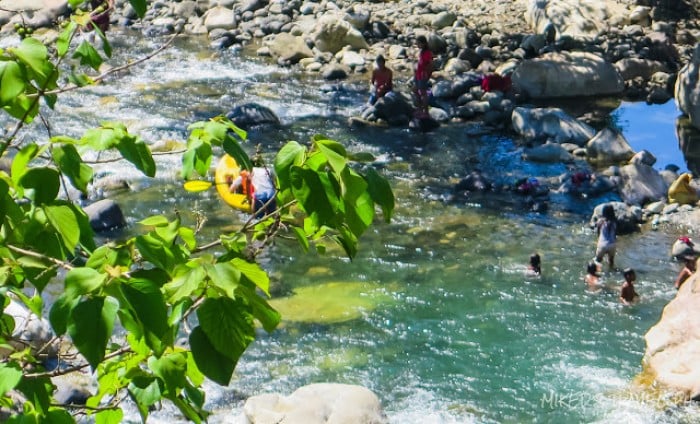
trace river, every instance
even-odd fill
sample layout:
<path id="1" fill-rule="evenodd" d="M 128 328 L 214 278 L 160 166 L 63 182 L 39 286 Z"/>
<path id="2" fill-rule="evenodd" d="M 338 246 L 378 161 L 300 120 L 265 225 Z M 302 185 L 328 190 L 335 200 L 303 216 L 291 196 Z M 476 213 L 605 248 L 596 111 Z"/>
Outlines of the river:
<path id="1" fill-rule="evenodd" d="M 692 408 L 667 409 L 629 389 L 631 380 L 641 371 L 645 332 L 658 321 L 663 307 L 676 294 L 672 283 L 681 266 L 668 257 L 672 241 L 687 229 L 665 226 L 619 237 L 617 266 L 636 268 L 641 302 L 634 307 L 621 307 L 615 291 L 621 278 L 619 272 L 603 274 L 610 290 L 595 294 L 586 291 L 582 279 L 595 247 L 594 235 L 587 224 L 592 207 L 606 199 L 577 200 L 554 196 L 547 214 L 530 213 L 516 198 L 473 198 L 450 202 L 452 184 L 476 168 L 504 184 L 523 176 L 552 177 L 565 173 L 567 166 L 524 163 L 520 158 L 521 149 L 510 137 L 486 131 L 477 124 L 450 124 L 429 135 L 401 129 L 349 128 L 345 121 L 366 98 L 366 83 L 331 84 L 271 65 L 267 60 L 239 51 L 212 52 L 204 39 L 183 39 L 161 54 L 112 81 L 68 95 L 61 100 L 53 117 L 54 132 L 75 135 L 103 120 L 119 120 L 148 141 L 185 140 L 187 123 L 225 112 L 236 102 L 254 101 L 271 108 L 283 120 L 281 129 L 250 131 L 250 153 L 258 142 L 270 153 L 291 139 L 305 142 L 318 131 L 344 143 L 352 151 L 369 151 L 379 158 L 379 170 L 389 178 L 397 196 L 397 210 L 390 225 L 378 221 L 360 241 L 360 255 L 351 263 L 334 248 L 326 255 L 300 254 L 298 248 L 280 241 L 262 260 L 279 291 L 298 294 L 293 299 L 277 300 L 285 322 L 270 336 L 262 332 L 238 365 L 229 388 L 209 386 L 208 405 L 219 412 L 212 422 L 238 422 L 245 397 L 272 391 L 288 393 L 307 383 L 335 382 L 365 385 L 379 395 L 390 423 L 673 422 L 699 416 Z M 115 195 L 131 224 L 127 234 L 147 215 L 181 213 L 186 221 L 201 213 L 207 216 L 203 237 L 234 229 L 246 218 L 225 206 L 212 192 L 188 194 L 176 180 L 179 158 L 158 156 L 159 172 L 155 181 L 137 179 L 132 191 Z M 675 105 L 671 102 L 664 105 L 624 104 L 614 112 L 615 120 L 635 149 L 647 148 L 659 158 L 658 169 L 672 163 L 686 169 L 674 133 Z M 137 57 L 164 42 L 122 33 L 115 42 L 115 61 Z M 523 273 L 531 252 L 542 255 L 543 277 L 530 279 Z M 128 166 L 114 165 L 100 170 L 101 175 L 134 176 Z M 177 415 L 168 407 L 154 413 L 152 422 L 177 422 Z"/>

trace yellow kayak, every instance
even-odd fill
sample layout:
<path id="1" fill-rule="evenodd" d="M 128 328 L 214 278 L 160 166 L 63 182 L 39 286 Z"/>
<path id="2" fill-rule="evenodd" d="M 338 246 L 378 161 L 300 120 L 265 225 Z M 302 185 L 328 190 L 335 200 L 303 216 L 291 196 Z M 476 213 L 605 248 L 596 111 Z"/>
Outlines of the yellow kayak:
<path id="1" fill-rule="evenodd" d="M 241 168 L 233 158 L 226 153 L 219 161 L 215 171 L 214 180 L 216 188 L 218 193 L 225 203 L 234 208 L 249 213 L 253 212 L 251 203 L 245 194 L 239 193 L 233 193 L 229 191 L 230 182 L 239 176 Z"/>

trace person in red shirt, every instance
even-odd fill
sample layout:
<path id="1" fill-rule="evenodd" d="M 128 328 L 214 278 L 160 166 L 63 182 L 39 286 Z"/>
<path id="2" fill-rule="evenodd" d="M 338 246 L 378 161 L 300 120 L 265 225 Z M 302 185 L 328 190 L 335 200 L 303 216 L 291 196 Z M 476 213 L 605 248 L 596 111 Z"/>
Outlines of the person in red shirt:
<path id="1" fill-rule="evenodd" d="M 382 55 L 378 55 L 375 61 L 376 65 L 371 77 L 371 82 L 373 91 L 368 102 L 373 105 L 378 99 L 382 97 L 393 89 L 393 74 L 392 70 L 385 66 L 385 59 Z"/>
<path id="2" fill-rule="evenodd" d="M 425 118 L 429 116 L 428 111 L 429 94 L 428 92 L 430 87 L 429 82 L 433 69 L 433 58 L 432 53 L 429 48 L 427 40 L 425 36 L 421 35 L 416 38 L 416 43 L 420 50 L 418 57 L 418 62 L 415 70 L 414 81 L 414 91 L 416 98 L 417 118 Z"/>

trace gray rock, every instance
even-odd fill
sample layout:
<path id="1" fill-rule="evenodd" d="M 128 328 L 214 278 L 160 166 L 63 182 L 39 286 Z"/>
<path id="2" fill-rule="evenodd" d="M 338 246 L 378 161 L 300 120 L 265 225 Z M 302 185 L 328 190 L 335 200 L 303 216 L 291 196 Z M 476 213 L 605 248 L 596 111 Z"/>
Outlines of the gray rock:
<path id="1" fill-rule="evenodd" d="M 309 58 L 313 57 L 313 53 L 301 36 L 296 36 L 286 33 L 280 33 L 275 36 L 268 42 L 267 46 L 271 55 L 279 61 L 286 63 L 294 64 L 305 58 Z"/>
<path id="2" fill-rule="evenodd" d="M 592 53 L 582 52 L 557 52 L 545 54 L 537 58 L 523 61 L 516 69 L 512 76 L 513 85 L 522 93 L 532 98 L 538 99 L 564 97 L 583 97 L 592 96 L 615 95 L 622 93 L 624 88 L 623 79 L 612 65 L 601 57 Z"/>
<path id="3" fill-rule="evenodd" d="M 258 125 L 279 125 L 280 123 L 279 119 L 273 111 L 267 107 L 256 103 L 246 103 L 235 106 L 226 115 L 233 123 L 242 128 L 247 128 Z"/>
<path id="4" fill-rule="evenodd" d="M 110 199 L 102 199 L 83 208 L 88 217 L 91 226 L 94 231 L 98 232 L 122 228 L 126 226 L 126 222 L 121 209 L 116 202 Z"/>
<path id="5" fill-rule="evenodd" d="M 289 396 L 277 394 L 264 394 L 251 397 L 245 402 L 244 411 L 247 420 L 252 423 L 285 423 L 324 424 L 383 424 L 387 422 L 379 401 L 376 395 L 366 388 L 359 386 L 329 383 L 318 383 L 299 388 Z"/>
<path id="6" fill-rule="evenodd" d="M 323 16 L 319 21 L 312 35 L 313 44 L 321 51 L 326 52 L 336 53 L 344 47 L 348 46 L 354 50 L 368 49 L 369 47 L 361 32 L 356 29 L 352 25 L 335 14 L 330 13 Z"/>
<path id="7" fill-rule="evenodd" d="M 675 97 L 677 105 L 682 112 L 690 118 L 690 122 L 695 128 L 700 129 L 700 99 L 700 70 L 700 43 L 698 43 L 695 48 L 692 60 L 688 63 L 680 70 L 676 81 L 675 90 Z"/>
<path id="8" fill-rule="evenodd" d="M 622 199 L 626 202 L 633 205 L 643 205 L 649 202 L 658 201 L 665 198 L 668 190 L 668 187 L 662 177 L 651 166 L 640 164 L 630 164 L 620 168 L 621 178 L 621 185 L 619 189 Z"/>
<path id="9" fill-rule="evenodd" d="M 234 11 L 225 7 L 217 6 L 207 11 L 204 16 L 204 24 L 208 31 L 211 31 L 215 29 L 221 29 L 228 30 L 236 28 L 236 21 Z"/>
<path id="10" fill-rule="evenodd" d="M 599 165 L 609 165 L 622 163 L 626 162 L 634 156 L 634 152 L 622 134 L 606 127 L 593 137 L 586 145 L 586 151 L 588 160 Z"/>
<path id="11" fill-rule="evenodd" d="M 642 150 L 634 155 L 630 160 L 630 163 L 638 164 L 642 164 L 652 166 L 656 163 L 656 158 L 653 154 L 646 150 Z"/>
<path id="12" fill-rule="evenodd" d="M 588 125 L 571 117 L 561 109 L 557 108 L 533 108 L 517 107 L 513 109 L 512 116 L 513 129 L 521 136 L 528 140 L 541 140 L 550 139 L 560 143 L 565 142 L 570 142 L 582 146 L 592 138 L 595 134 L 595 130 Z"/>
<path id="13" fill-rule="evenodd" d="M 12 340 L 8 341 L 11 346 L 18 350 L 23 350 L 29 347 L 35 354 L 41 350 L 42 354 L 53 358 L 57 353 L 58 346 L 48 344 L 54 337 L 50 324 L 47 320 L 32 313 L 27 307 L 12 298 L 9 303 L 4 309 L 4 313 L 12 317 L 15 323 L 15 327 L 12 336 Z M 1 346 L 0 349 L 0 358 L 4 357 L 10 352 Z"/>

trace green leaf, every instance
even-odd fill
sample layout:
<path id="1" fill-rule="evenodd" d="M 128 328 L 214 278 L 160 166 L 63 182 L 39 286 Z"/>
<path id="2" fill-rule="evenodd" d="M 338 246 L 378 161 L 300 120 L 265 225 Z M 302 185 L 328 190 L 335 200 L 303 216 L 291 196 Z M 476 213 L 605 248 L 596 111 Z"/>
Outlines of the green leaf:
<path id="1" fill-rule="evenodd" d="M 223 386 L 228 386 L 235 367 L 236 362 L 230 359 L 216 350 L 200 326 L 196 326 L 192 331 L 189 337 L 190 346 L 193 357 L 198 369 L 206 376 L 213 381 Z"/>
<path id="2" fill-rule="evenodd" d="M 228 298 L 235 298 L 235 291 L 239 284 L 241 276 L 241 272 L 230 262 L 224 262 L 222 263 L 218 263 L 213 266 L 206 267 L 206 271 L 209 278 L 210 278 L 213 285 L 221 290 Z"/>
<path id="3" fill-rule="evenodd" d="M 69 48 L 70 42 L 78 26 L 76 22 L 70 21 L 68 24 L 58 37 L 56 41 L 56 45 L 57 51 L 59 57 L 64 57 L 67 52 Z"/>
<path id="4" fill-rule="evenodd" d="M 306 149 L 296 141 L 290 141 L 280 149 L 276 156 L 274 164 L 275 173 L 277 174 L 281 192 L 291 187 L 291 182 L 290 171 L 293 166 L 301 166 L 304 160 Z"/>
<path id="5" fill-rule="evenodd" d="M 161 378 L 170 394 L 174 394 L 180 389 L 185 387 L 186 383 L 187 355 L 183 352 L 178 352 L 165 355 L 158 359 L 153 357 L 149 358 L 148 365 L 155 375 Z"/>
<path id="6" fill-rule="evenodd" d="M 243 302 L 224 297 L 218 298 L 207 298 L 197 310 L 197 315 L 199 323 L 207 338 L 217 351 L 235 363 L 255 337 L 253 317 Z"/>
<path id="7" fill-rule="evenodd" d="M 17 62 L 11 61 L 0 63 L 0 88 L 0 100 L 3 105 L 14 102 L 17 96 L 18 96 L 25 91 L 26 87 L 25 79 L 20 66 Z"/>
<path id="8" fill-rule="evenodd" d="M 371 153 L 365 152 L 360 152 L 356 153 L 351 153 L 348 157 L 349 159 L 354 161 L 357 162 L 366 162 L 368 163 L 373 162 L 377 159 Z"/>
<path id="9" fill-rule="evenodd" d="M 147 4 L 146 0 L 129 0 L 130 3 L 136 12 L 139 17 L 142 18 L 144 17 L 147 9 Z"/>
<path id="10" fill-rule="evenodd" d="M 64 292 L 64 293 L 55 300 L 52 305 L 49 314 L 49 321 L 56 335 L 60 336 L 66 333 L 69 319 L 72 310 L 79 302 L 79 297 L 75 297 Z"/>
<path id="11" fill-rule="evenodd" d="M 95 297 L 80 303 L 72 309 L 70 320 L 68 324 L 68 331 L 78 351 L 83 355 L 94 370 L 100 362 L 104 359 L 106 347 L 113 330 L 115 316 L 119 306 L 113 298 Z"/>
<path id="12" fill-rule="evenodd" d="M 185 267 L 186 271 L 180 273 L 173 278 L 172 281 L 164 285 L 163 289 L 168 297 L 169 302 L 173 303 L 177 302 L 183 298 L 191 296 L 194 291 L 198 289 L 207 276 L 204 268 L 200 266 L 196 266 L 193 268 Z"/>
<path id="13" fill-rule="evenodd" d="M 305 231 L 301 228 L 297 226 L 291 226 L 291 228 L 299 243 L 302 247 L 304 250 L 304 252 L 308 252 L 310 245 Z"/>
<path id="14" fill-rule="evenodd" d="M 241 287 L 238 292 L 240 296 L 244 297 L 249 306 L 254 317 L 262 324 L 264 329 L 269 333 L 273 331 L 279 324 L 281 320 L 281 315 L 263 298 L 256 293 L 254 289 L 245 287 Z"/>
<path id="15" fill-rule="evenodd" d="M 69 252 L 73 251 L 77 245 L 80 239 L 80 229 L 78 225 L 78 221 L 74 213 L 72 208 L 66 205 L 59 205 L 57 206 L 45 206 L 43 209 L 51 225 L 57 232 L 60 236 L 64 246 Z"/>
<path id="16" fill-rule="evenodd" d="M 123 416 L 123 411 L 120 409 L 111 409 L 109 410 L 104 410 L 97 412 L 94 416 L 95 420 L 95 424 L 118 424 L 122 422 Z"/>
<path id="17" fill-rule="evenodd" d="M 40 377 L 36 378 L 23 378 L 16 387 L 27 399 L 40 414 L 43 415 L 48 413 L 50 406 L 50 395 L 53 391 L 54 387 L 48 377 Z"/>
<path id="18" fill-rule="evenodd" d="M 124 158 L 130 162 L 145 175 L 149 177 L 154 177 L 156 173 L 156 166 L 150 151 L 147 145 L 143 141 L 136 137 L 128 136 L 121 139 L 116 146 Z"/>
<path id="19" fill-rule="evenodd" d="M 83 65 L 89 66 L 97 71 L 103 63 L 103 60 L 96 49 L 87 41 L 83 41 L 78 47 L 75 51 L 72 57 L 80 60 L 80 64 Z"/>
<path id="20" fill-rule="evenodd" d="M 386 222 L 390 222 L 395 205 L 395 198 L 390 186 L 386 179 L 382 177 L 372 168 L 368 168 L 366 177 L 367 179 L 369 193 L 373 201 L 381 207 L 384 218 Z"/>
<path id="21" fill-rule="evenodd" d="M 144 259 L 165 270 L 170 270 L 175 261 L 175 257 L 171 249 L 167 246 L 165 246 L 163 241 L 149 234 L 136 237 L 135 244 L 141 255 Z"/>
<path id="22" fill-rule="evenodd" d="M 23 374 L 16 364 L 4 364 L 0 363 L 0 396 L 2 396 L 9 391 L 15 388 L 20 381 Z"/>
<path id="23" fill-rule="evenodd" d="M 33 198 L 36 204 L 41 204 L 49 203 L 56 199 L 60 188 L 60 183 L 59 174 L 55 169 L 43 167 L 29 169 L 21 178 L 19 182 L 25 189 L 33 189 L 33 195 L 28 196 Z"/>
<path id="24" fill-rule="evenodd" d="M 161 215 L 156 215 L 147 218 L 143 220 L 139 221 L 139 224 L 146 226 L 166 226 L 170 223 L 169 222 L 167 218 Z"/>
<path id="25" fill-rule="evenodd" d="M 333 226 L 335 222 L 335 213 L 339 204 L 339 200 L 333 192 L 333 189 L 327 176 L 313 171 L 297 167 L 293 167 L 290 172 L 292 187 L 292 192 L 302 208 L 315 222 L 317 226 L 325 225 L 329 225 Z M 330 192 L 331 198 L 327 197 Z"/>
<path id="26" fill-rule="evenodd" d="M 84 294 L 92 293 L 103 286 L 107 279 L 107 275 L 99 272 L 91 268 L 74 268 L 66 274 L 65 281 L 65 295 L 72 299 Z"/>
<path id="27" fill-rule="evenodd" d="M 133 278 L 121 286 L 125 298 L 146 330 L 150 331 L 158 338 L 162 338 L 169 329 L 167 318 L 167 308 L 159 284 L 145 278 Z"/>
<path id="28" fill-rule="evenodd" d="M 91 167 L 83 163 L 82 159 L 74 145 L 69 144 L 55 146 L 51 151 L 54 161 L 61 172 L 66 175 L 73 185 L 83 193 L 87 193 L 87 185 L 92 179 L 93 175 L 93 171 Z"/>
<path id="29" fill-rule="evenodd" d="M 49 76 L 47 72 L 51 64 L 48 61 L 48 52 L 46 46 L 38 40 L 32 37 L 26 37 L 18 47 L 9 49 L 19 60 L 27 66 L 35 73 L 45 79 Z"/>
<path id="30" fill-rule="evenodd" d="M 38 155 L 39 149 L 37 145 L 32 143 L 23 147 L 15 156 L 12 162 L 11 171 L 12 180 L 15 184 L 19 183 L 20 179 L 24 176 L 28 169 L 27 164 Z"/>
<path id="31" fill-rule="evenodd" d="M 53 424 L 74 424 L 76 422 L 72 416 L 66 409 L 53 407 L 48 412 L 45 418 L 45 422 Z"/>
<path id="32" fill-rule="evenodd" d="M 149 407 L 153 405 L 162 399 L 162 394 L 160 386 L 156 377 L 145 375 L 133 377 L 128 386 L 128 391 L 132 398 L 136 403 L 142 418 L 142 422 L 146 423 L 146 418 L 148 415 Z"/>
<path id="33" fill-rule="evenodd" d="M 270 297 L 269 288 L 270 283 L 268 274 L 256 263 L 251 263 L 239 258 L 234 258 L 231 263 L 252 282 Z"/>
<path id="34" fill-rule="evenodd" d="M 251 170 L 253 166 L 251 161 L 247 154 L 243 149 L 239 143 L 232 137 L 227 135 L 223 142 L 223 148 L 226 153 L 235 159 L 238 164 L 244 169 Z"/>
<path id="35" fill-rule="evenodd" d="M 15 321 L 13 317 L 7 314 L 0 314 L 0 336 L 6 338 L 10 338 L 14 332 L 15 326 Z"/>
<path id="36" fill-rule="evenodd" d="M 344 147 L 340 143 L 330 140 L 317 140 L 316 145 L 326 158 L 331 167 L 336 174 L 340 175 L 347 165 L 346 152 Z"/>

